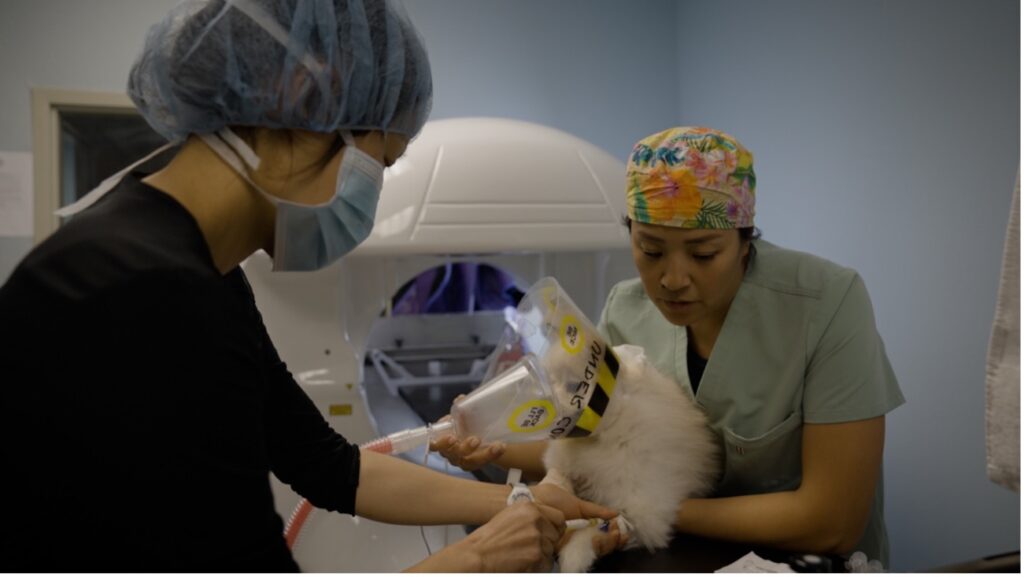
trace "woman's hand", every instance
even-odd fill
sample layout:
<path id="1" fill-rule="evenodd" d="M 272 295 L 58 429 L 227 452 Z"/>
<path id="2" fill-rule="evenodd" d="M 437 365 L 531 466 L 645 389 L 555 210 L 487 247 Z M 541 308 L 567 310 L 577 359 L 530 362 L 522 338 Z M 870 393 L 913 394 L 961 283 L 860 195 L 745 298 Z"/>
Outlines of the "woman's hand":
<path id="1" fill-rule="evenodd" d="M 618 524 L 612 520 L 619 514 L 611 509 L 580 499 L 553 483 L 542 483 L 530 488 L 536 500 L 561 510 L 567 519 L 575 519 L 584 518 L 588 519 L 599 518 L 611 521 L 607 533 L 602 533 L 592 538 L 592 546 L 598 557 L 602 557 L 624 546 L 628 540 L 628 536 L 620 532 Z M 558 546 L 559 551 L 566 542 L 572 532 L 566 532 Z"/>
<path id="2" fill-rule="evenodd" d="M 586 519 L 599 518 L 607 520 L 613 519 L 619 513 L 611 509 L 580 499 L 556 485 L 549 483 L 542 483 L 529 488 L 538 502 L 557 509 L 568 519 Z"/>
<path id="3" fill-rule="evenodd" d="M 475 530 L 462 540 L 425 559 L 408 570 L 412 572 L 496 572 L 507 573 L 530 572 L 549 572 L 553 565 L 555 551 L 565 530 L 565 517 L 557 510 L 540 504 L 521 502 L 503 509 L 488 522 Z"/>
<path id="4" fill-rule="evenodd" d="M 549 572 L 552 568 L 556 546 L 565 530 L 565 518 L 558 510 L 541 504 L 519 503 L 504 509 L 489 522 L 474 531 L 464 540 L 474 556 L 480 560 L 478 572 L 521 572 L 530 571 Z"/>
<path id="5" fill-rule="evenodd" d="M 504 469 L 516 468 L 522 470 L 524 479 L 537 480 L 544 478 L 543 456 L 548 446 L 546 441 L 519 442 L 509 446 L 502 442 L 484 443 L 477 437 L 471 436 L 461 440 L 453 435 L 446 435 L 431 441 L 430 450 L 440 453 L 450 463 L 468 472 L 474 471 L 491 462 Z M 445 416 L 439 422 L 449 421 L 451 416 Z"/>
<path id="6" fill-rule="evenodd" d="M 452 435 L 446 435 L 430 443 L 430 450 L 438 452 L 450 463 L 468 472 L 478 469 L 484 465 L 494 461 L 504 455 L 506 448 L 505 443 L 481 444 L 480 439 L 476 437 L 470 437 L 461 441 Z M 449 420 L 451 416 L 445 416 L 440 422 Z"/>

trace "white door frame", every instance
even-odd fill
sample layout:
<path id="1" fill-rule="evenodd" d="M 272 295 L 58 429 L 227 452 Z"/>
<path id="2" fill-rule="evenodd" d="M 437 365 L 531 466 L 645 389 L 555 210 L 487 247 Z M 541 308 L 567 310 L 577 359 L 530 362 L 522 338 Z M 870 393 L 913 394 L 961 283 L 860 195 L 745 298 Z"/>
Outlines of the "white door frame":
<path id="1" fill-rule="evenodd" d="M 31 88 L 32 105 L 34 216 L 34 228 L 33 241 L 36 245 L 58 229 L 60 222 L 53 212 L 61 207 L 60 173 L 61 161 L 60 130 L 61 114 L 67 112 L 89 112 L 116 115 L 137 115 L 138 111 L 127 94 L 67 90 L 50 88 Z"/>

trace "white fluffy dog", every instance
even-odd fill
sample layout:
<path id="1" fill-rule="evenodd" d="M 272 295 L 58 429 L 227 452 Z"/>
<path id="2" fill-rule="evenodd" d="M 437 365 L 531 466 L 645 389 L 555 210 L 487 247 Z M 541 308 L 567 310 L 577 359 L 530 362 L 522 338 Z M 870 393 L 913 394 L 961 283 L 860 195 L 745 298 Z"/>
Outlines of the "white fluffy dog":
<path id="1" fill-rule="evenodd" d="M 613 349 L 621 362 L 616 385 L 599 426 L 590 437 L 551 441 L 543 459 L 549 473 L 542 482 L 554 483 L 584 499 L 616 509 L 624 520 L 619 526 L 627 529 L 629 537 L 627 548 L 645 547 L 650 550 L 667 546 L 671 538 L 677 509 L 685 498 L 706 495 L 717 477 L 719 465 L 717 443 L 708 427 L 705 415 L 676 382 L 657 371 L 645 357 L 641 347 L 622 345 Z M 586 572 L 597 558 L 590 541 L 600 529 L 594 527 L 575 531 L 558 555 L 561 572 Z"/>

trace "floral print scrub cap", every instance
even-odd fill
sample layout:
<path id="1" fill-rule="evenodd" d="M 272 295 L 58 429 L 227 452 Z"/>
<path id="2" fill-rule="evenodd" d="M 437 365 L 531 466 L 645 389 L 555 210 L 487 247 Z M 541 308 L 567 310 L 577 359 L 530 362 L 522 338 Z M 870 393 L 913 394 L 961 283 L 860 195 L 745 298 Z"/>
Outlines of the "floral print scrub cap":
<path id="1" fill-rule="evenodd" d="M 630 219 L 637 222 L 694 229 L 733 229 L 753 226 L 756 182 L 752 154 L 733 137 L 717 130 L 701 127 L 676 127 L 648 136 L 634 146 L 627 166 L 627 214 Z"/>

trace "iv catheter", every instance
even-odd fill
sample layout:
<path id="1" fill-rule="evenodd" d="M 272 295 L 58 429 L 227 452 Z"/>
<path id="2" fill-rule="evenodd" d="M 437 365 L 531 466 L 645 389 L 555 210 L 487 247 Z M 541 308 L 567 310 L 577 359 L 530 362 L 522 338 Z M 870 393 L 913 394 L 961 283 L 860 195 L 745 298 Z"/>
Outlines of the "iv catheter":
<path id="1" fill-rule="evenodd" d="M 579 530 L 591 527 L 600 527 L 606 531 L 609 523 L 607 520 L 598 518 L 590 518 L 588 519 L 571 519 L 565 521 L 566 528 L 569 530 Z"/>

